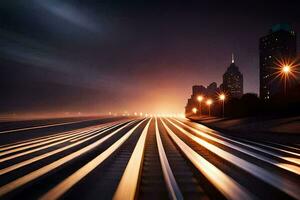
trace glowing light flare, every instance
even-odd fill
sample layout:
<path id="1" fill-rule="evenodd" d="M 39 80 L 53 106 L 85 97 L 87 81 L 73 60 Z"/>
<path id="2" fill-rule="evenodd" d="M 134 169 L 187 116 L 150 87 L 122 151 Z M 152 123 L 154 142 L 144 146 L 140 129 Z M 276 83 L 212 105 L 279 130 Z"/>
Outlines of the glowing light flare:
<path id="1" fill-rule="evenodd" d="M 202 102 L 204 98 L 202 95 L 199 95 L 197 98 L 198 103 L 199 102 Z"/>
<path id="2" fill-rule="evenodd" d="M 226 97 L 225 94 L 220 94 L 219 97 L 220 100 L 223 101 L 227 98 Z"/>
<path id="3" fill-rule="evenodd" d="M 192 111 L 195 115 L 197 112 L 197 108 L 193 108 Z"/>
<path id="4" fill-rule="evenodd" d="M 206 102 L 207 105 L 209 106 L 214 102 L 210 99 L 208 99 Z"/>
<path id="5" fill-rule="evenodd" d="M 181 113 L 181 115 L 180 113 L 178 117 L 183 118 L 185 118 L 185 114 L 183 113 Z"/>
<path id="6" fill-rule="evenodd" d="M 290 66 L 288 65 L 286 65 L 282 67 L 283 74 L 284 73 L 286 74 L 290 72 Z"/>
<path id="7" fill-rule="evenodd" d="M 283 79 L 287 80 L 291 78 L 295 79 L 297 78 L 296 74 L 300 73 L 298 70 L 299 66 L 300 66 L 299 61 L 298 63 L 296 59 L 293 60 L 285 58 L 283 58 L 279 59 L 275 58 L 275 66 L 274 68 L 275 72 L 270 76 L 274 76 L 274 79 L 280 78 L 282 81 Z"/>

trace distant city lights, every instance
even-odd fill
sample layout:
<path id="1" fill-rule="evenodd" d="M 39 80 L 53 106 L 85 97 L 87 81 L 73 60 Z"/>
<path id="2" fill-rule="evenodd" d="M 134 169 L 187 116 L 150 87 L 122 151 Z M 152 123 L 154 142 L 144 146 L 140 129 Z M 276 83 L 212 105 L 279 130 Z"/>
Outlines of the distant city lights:
<path id="1" fill-rule="evenodd" d="M 118 116 L 123 116 L 123 117 L 127 116 L 144 117 L 172 117 L 181 118 L 185 118 L 185 114 L 183 113 L 147 113 L 139 112 L 141 113 L 133 112 L 134 113 L 127 112 L 115 113 L 109 112 L 109 115 Z"/>
<path id="2" fill-rule="evenodd" d="M 193 108 L 192 111 L 195 115 L 197 112 L 197 108 Z"/>
<path id="3" fill-rule="evenodd" d="M 219 97 L 220 100 L 223 101 L 224 101 L 226 97 L 225 94 L 220 94 Z"/>
<path id="4" fill-rule="evenodd" d="M 209 106 L 213 103 L 212 99 L 208 99 L 206 102 L 207 105 Z"/>
<path id="5" fill-rule="evenodd" d="M 198 102 L 203 102 L 201 101 L 205 98 L 201 95 L 200 94 L 197 98 Z"/>

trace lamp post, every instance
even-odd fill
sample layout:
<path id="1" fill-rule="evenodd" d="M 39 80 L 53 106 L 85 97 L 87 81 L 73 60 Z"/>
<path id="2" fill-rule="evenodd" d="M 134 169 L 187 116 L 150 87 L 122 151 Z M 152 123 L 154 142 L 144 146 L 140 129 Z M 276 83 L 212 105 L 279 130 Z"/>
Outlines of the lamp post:
<path id="1" fill-rule="evenodd" d="M 222 102 L 222 115 L 224 119 L 224 103 L 226 98 L 225 94 L 221 94 L 220 93 L 219 98 Z"/>
<path id="2" fill-rule="evenodd" d="M 282 66 L 282 70 L 281 68 L 284 78 L 284 94 L 285 98 L 286 96 L 287 90 L 286 92 L 287 88 L 287 80 L 288 76 L 291 71 L 291 67 L 289 65 L 286 65 Z"/>
<path id="3" fill-rule="evenodd" d="M 202 115 L 201 102 L 203 101 L 203 97 L 204 96 L 200 95 L 197 97 L 197 101 L 199 102 L 199 111 L 200 117 Z"/>
<path id="4" fill-rule="evenodd" d="M 206 102 L 207 106 L 208 104 L 209 115 L 210 117 L 210 112 L 211 114 L 210 109 L 212 102 L 211 98 L 210 100 L 209 98 Z"/>
<path id="5" fill-rule="evenodd" d="M 194 107 L 192 110 L 192 111 L 195 115 L 197 112 L 197 108 Z"/>

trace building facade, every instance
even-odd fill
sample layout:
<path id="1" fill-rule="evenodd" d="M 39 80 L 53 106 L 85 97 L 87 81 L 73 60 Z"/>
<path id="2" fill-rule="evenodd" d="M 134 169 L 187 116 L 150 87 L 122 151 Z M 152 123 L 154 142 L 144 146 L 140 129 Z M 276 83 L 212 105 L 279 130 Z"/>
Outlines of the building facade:
<path id="1" fill-rule="evenodd" d="M 185 108 L 185 114 L 186 116 L 190 116 L 193 115 L 192 109 L 195 108 L 199 109 L 199 103 L 197 99 L 197 97 L 201 95 L 202 96 L 206 98 L 208 98 L 215 99 L 217 95 L 220 91 L 220 89 L 221 88 L 217 87 L 217 83 L 214 82 L 212 83 L 206 87 L 201 85 L 194 85 L 192 88 L 192 94 L 190 98 L 189 98 Z"/>
<path id="2" fill-rule="evenodd" d="M 277 24 L 272 27 L 268 35 L 261 37 L 259 41 L 259 51 L 260 81 L 260 98 L 267 102 L 274 94 L 281 92 L 285 88 L 280 80 L 280 78 L 276 78 L 276 74 L 278 74 L 279 66 L 278 65 L 280 60 L 294 60 L 296 57 L 296 34 L 288 24 Z"/>
<path id="3" fill-rule="evenodd" d="M 232 97 L 236 98 L 240 98 L 243 94 L 243 75 L 239 70 L 238 66 L 235 63 L 234 57 L 232 54 L 232 62 L 228 68 L 227 69 L 223 76 L 223 80 L 222 89 Z"/>

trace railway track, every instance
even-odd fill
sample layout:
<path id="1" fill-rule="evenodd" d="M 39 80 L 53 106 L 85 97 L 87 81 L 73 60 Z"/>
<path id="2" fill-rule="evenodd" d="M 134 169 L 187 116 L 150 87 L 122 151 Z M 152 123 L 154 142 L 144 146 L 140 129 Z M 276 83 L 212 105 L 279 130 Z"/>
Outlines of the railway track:
<path id="1" fill-rule="evenodd" d="M 18 141 L 0 146 L 0 199 L 98 199 L 300 199 L 300 149 L 298 145 L 276 144 L 264 141 L 253 141 L 230 137 L 211 129 L 184 119 L 168 118 L 138 118 L 134 119 L 120 119 L 95 125 L 67 131 L 60 131 L 42 136 Z M 13 130 L 3 134 L 13 134 Z"/>

